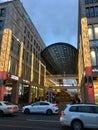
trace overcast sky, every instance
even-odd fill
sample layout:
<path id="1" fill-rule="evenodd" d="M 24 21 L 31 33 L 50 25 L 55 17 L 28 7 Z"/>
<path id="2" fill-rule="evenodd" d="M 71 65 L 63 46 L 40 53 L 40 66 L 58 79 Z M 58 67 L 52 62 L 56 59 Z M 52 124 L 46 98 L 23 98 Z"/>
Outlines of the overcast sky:
<path id="1" fill-rule="evenodd" d="M 21 3 L 22 1 L 24 7 L 26 10 L 32 21 L 46 45 L 47 46 L 57 42 L 63 42 L 68 43 L 74 46 L 75 47 L 77 47 L 77 39 L 78 21 L 78 0 L 21 0 Z M 6 0 L 0 0 L 1 1 L 8 1 Z"/>

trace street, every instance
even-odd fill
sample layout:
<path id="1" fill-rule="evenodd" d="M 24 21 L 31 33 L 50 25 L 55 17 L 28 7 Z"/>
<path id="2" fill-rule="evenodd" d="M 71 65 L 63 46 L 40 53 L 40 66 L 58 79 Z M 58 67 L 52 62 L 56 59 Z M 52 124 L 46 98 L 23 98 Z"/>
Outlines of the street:
<path id="1" fill-rule="evenodd" d="M 13 116 L 8 116 L 0 117 L 0 129 L 3 130 L 32 130 L 30 129 L 35 130 L 52 130 L 50 129 L 55 130 L 63 130 L 66 128 L 62 128 L 59 122 L 59 115 L 50 115 L 50 116 L 42 114 L 33 114 L 27 115 L 23 114 L 20 112 L 15 115 Z M 66 130 L 70 130 L 68 127 Z"/>
<path id="2" fill-rule="evenodd" d="M 12 116 L 8 116 L 0 117 L 0 130 L 32 130 L 30 129 L 35 130 L 71 130 L 71 128 L 67 127 L 61 127 L 60 123 L 59 122 L 59 116 L 61 115 L 52 115 L 36 114 L 32 114 L 26 115 L 20 112 Z M 86 130 L 88 130 L 87 128 Z"/>

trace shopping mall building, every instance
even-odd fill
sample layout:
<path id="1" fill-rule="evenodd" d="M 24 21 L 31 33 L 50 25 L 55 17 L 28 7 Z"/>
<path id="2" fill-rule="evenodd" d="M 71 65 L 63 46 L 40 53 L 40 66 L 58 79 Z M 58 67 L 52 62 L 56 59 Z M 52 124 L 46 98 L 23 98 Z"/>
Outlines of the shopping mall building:
<path id="1" fill-rule="evenodd" d="M 76 77 L 77 83 L 78 89 L 77 87 L 79 97 L 81 97 L 83 102 L 88 103 L 98 103 L 98 52 L 97 54 L 98 47 L 97 43 L 98 35 L 98 0 L 79 0 L 79 15 L 78 34 L 78 38 L 77 49 L 71 45 L 67 43 L 58 42 L 51 45 L 47 47 L 41 38 L 35 27 L 28 14 L 24 8 L 20 0 L 14 0 L 0 3 L 0 100 L 8 100 L 17 103 L 24 103 L 33 102 L 37 98 L 46 99 L 47 90 L 52 86 L 58 85 L 62 84 L 62 80 L 65 77 L 62 77 L 67 75 L 74 78 Z M 62 78 L 58 80 L 52 80 L 46 77 L 50 75 L 61 75 Z M 55 90 L 57 94 L 57 89 L 55 89 Z M 61 86 L 57 88 L 60 89 Z"/>

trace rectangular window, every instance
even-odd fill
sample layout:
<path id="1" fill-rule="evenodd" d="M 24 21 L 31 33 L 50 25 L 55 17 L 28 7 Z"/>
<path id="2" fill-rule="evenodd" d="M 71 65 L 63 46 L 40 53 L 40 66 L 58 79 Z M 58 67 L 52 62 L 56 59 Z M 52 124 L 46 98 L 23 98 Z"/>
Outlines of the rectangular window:
<path id="1" fill-rule="evenodd" d="M 93 40 L 94 39 L 93 32 L 93 28 L 90 24 L 88 27 L 88 30 L 89 40 Z"/>
<path id="2" fill-rule="evenodd" d="M 16 58 L 10 57 L 10 61 L 8 67 L 9 72 L 14 75 L 18 75 L 18 64 L 19 64 L 18 60 L 14 59 Z"/>
<path id="3" fill-rule="evenodd" d="M 5 9 L 3 7 L 0 11 L 0 16 L 5 16 Z"/>
<path id="4" fill-rule="evenodd" d="M 90 15 L 92 18 L 95 14 L 94 13 L 94 7 L 91 7 L 90 10 Z"/>
<path id="5" fill-rule="evenodd" d="M 97 4 L 98 0 L 94 0 L 95 4 L 96 2 Z"/>
<path id="6" fill-rule="evenodd" d="M 96 53 L 94 49 L 91 49 L 90 56 L 91 54 L 91 62 L 92 66 L 96 66 Z"/>
<path id="7" fill-rule="evenodd" d="M 3 27 L 3 22 L 4 21 L 0 20 L 0 31 Z"/>
<path id="8" fill-rule="evenodd" d="M 98 64 L 98 48 L 96 48 L 96 56 L 97 66 Z"/>
<path id="9" fill-rule="evenodd" d="M 24 29 L 24 33 L 26 33 L 27 29 L 25 25 Z"/>
<path id="10" fill-rule="evenodd" d="M 89 4 L 89 0 L 85 0 L 85 4 Z"/>
<path id="11" fill-rule="evenodd" d="M 90 17 L 90 12 L 89 8 L 86 8 L 86 17 Z"/>
<path id="12" fill-rule="evenodd" d="M 95 39 L 98 39 L 98 24 L 95 24 L 94 27 L 94 31 Z"/>
<path id="13" fill-rule="evenodd" d="M 89 0 L 89 3 L 92 4 L 93 2 L 93 0 Z"/>
<path id="14" fill-rule="evenodd" d="M 98 6 L 96 6 L 95 9 L 95 16 L 98 16 Z"/>

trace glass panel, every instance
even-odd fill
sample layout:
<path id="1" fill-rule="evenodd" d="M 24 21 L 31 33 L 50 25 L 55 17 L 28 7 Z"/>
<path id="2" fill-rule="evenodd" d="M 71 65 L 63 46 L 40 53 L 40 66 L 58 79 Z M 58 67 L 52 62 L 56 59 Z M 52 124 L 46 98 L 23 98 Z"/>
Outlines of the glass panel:
<path id="1" fill-rule="evenodd" d="M 95 9 L 95 15 L 98 16 L 98 6 L 96 6 Z"/>
<path id="2" fill-rule="evenodd" d="M 93 40 L 94 39 L 93 36 L 93 31 L 92 26 L 89 26 L 88 29 L 89 40 Z"/>
<path id="3" fill-rule="evenodd" d="M 89 4 L 89 0 L 85 0 L 85 4 Z"/>
<path id="4" fill-rule="evenodd" d="M 90 16 L 92 16 L 93 18 L 94 14 L 94 7 L 91 7 L 90 10 Z"/>
<path id="5" fill-rule="evenodd" d="M 5 9 L 3 9 L 5 8 L 1 9 L 0 15 L 3 16 L 5 16 Z"/>
<path id="6" fill-rule="evenodd" d="M 96 54 L 97 66 L 98 64 L 98 48 L 96 48 Z"/>
<path id="7" fill-rule="evenodd" d="M 90 47 L 96 47 L 94 46 L 98 47 L 98 40 L 92 40 L 94 41 L 90 41 Z"/>
<path id="8" fill-rule="evenodd" d="M 1 19 L 0 21 L 0 29 L 2 29 L 3 25 L 3 21 Z"/>
<path id="9" fill-rule="evenodd" d="M 98 39 L 98 24 L 96 24 L 95 26 L 94 24 L 94 29 L 95 39 Z"/>
<path id="10" fill-rule="evenodd" d="M 94 67 L 96 64 L 96 54 L 94 49 L 91 49 L 91 53 L 90 51 L 91 55 L 91 63 Z"/>
<path id="11" fill-rule="evenodd" d="M 93 4 L 93 0 L 89 0 L 90 5 L 92 2 Z"/>

